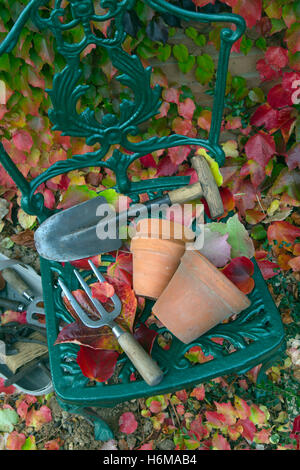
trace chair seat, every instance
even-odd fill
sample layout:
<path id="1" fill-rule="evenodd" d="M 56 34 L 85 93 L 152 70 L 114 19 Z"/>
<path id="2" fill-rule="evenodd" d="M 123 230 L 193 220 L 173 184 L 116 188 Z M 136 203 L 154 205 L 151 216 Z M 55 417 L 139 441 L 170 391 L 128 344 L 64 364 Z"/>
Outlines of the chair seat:
<path id="1" fill-rule="evenodd" d="M 120 370 L 117 383 L 111 385 L 100 383 L 91 386 L 89 378 L 84 377 L 76 360 L 78 346 L 70 343 L 54 345 L 58 332 L 59 318 L 69 319 L 58 292 L 53 287 L 54 274 L 58 272 L 72 290 L 78 288 L 72 266 L 68 263 L 64 265 L 41 259 L 41 267 L 47 323 L 49 351 L 54 390 L 63 405 L 112 407 L 121 402 L 133 399 L 167 393 L 193 386 L 219 376 L 235 373 L 242 374 L 256 365 L 270 363 L 280 354 L 284 345 L 284 331 L 280 316 L 258 267 L 254 259 L 255 270 L 254 275 L 255 287 L 249 296 L 251 303 L 250 307 L 239 314 L 235 320 L 215 327 L 195 341 L 187 345 L 173 337 L 169 350 L 162 349 L 155 340 L 152 355 L 164 372 L 164 379 L 158 386 L 150 387 L 141 378 L 130 382 L 130 376 L 134 368 L 128 358 L 121 355 L 119 360 Z M 194 364 L 184 355 L 194 346 L 200 346 L 208 362 Z M 151 313 L 153 301 L 147 301 L 140 321 L 144 322 Z M 161 333 L 166 330 L 151 326 Z M 216 342 L 214 338 L 223 339 Z"/>

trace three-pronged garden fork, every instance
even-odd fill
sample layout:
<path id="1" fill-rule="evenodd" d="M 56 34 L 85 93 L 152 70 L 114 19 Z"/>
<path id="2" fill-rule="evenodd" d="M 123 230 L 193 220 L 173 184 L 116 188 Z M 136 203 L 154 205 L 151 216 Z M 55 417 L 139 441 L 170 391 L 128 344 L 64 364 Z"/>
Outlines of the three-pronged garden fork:
<path id="1" fill-rule="evenodd" d="M 94 306 L 101 316 L 101 320 L 92 320 L 86 313 L 78 303 L 68 288 L 60 278 L 58 281 L 59 285 L 73 308 L 84 325 L 90 328 L 96 329 L 106 325 L 111 328 L 119 343 L 123 350 L 127 355 L 138 371 L 148 385 L 153 386 L 159 384 L 163 377 L 163 373 L 156 363 L 137 341 L 132 334 L 122 329 L 114 320 L 121 313 L 122 304 L 118 296 L 114 294 L 111 299 L 115 308 L 109 313 L 100 302 L 92 296 L 91 290 L 80 274 L 74 268 L 74 272 L 80 284 Z M 90 265 L 99 282 L 106 282 L 106 280 L 92 262 L 89 260 Z"/>

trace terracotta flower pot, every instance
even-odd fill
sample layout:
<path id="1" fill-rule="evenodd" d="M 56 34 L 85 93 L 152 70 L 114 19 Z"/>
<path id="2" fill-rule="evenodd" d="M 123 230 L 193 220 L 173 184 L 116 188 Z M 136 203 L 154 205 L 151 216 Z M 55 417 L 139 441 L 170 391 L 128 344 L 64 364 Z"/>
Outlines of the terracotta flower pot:
<path id="1" fill-rule="evenodd" d="M 193 341 L 206 332 L 232 315 L 240 312 L 250 305 L 249 299 L 220 271 L 199 252 L 192 250 L 186 250 L 183 256 L 179 267 L 166 288 L 153 307 L 153 312 L 156 316 L 178 339 L 187 344 Z"/>
<path id="2" fill-rule="evenodd" d="M 142 296 L 154 299 L 157 299 L 166 287 L 180 263 L 180 260 L 185 250 L 185 242 L 193 240 L 194 236 L 192 230 L 170 221 L 162 219 L 142 219 L 137 225 L 136 235 L 132 239 L 130 248 L 133 254 L 133 287 L 136 294 Z"/>

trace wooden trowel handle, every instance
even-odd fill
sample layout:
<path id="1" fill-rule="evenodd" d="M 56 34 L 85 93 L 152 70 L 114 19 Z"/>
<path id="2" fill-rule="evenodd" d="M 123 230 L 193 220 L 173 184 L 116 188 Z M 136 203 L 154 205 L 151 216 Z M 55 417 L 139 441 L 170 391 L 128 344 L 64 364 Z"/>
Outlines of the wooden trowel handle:
<path id="1" fill-rule="evenodd" d="M 194 200 L 194 199 L 198 198 L 202 198 L 203 193 L 202 188 L 200 183 L 194 183 L 169 192 L 168 195 L 171 202 L 171 204 L 179 204 Z"/>
<path id="2" fill-rule="evenodd" d="M 120 336 L 116 335 L 119 343 L 122 348 L 131 361 L 145 381 L 148 385 L 153 386 L 158 385 L 161 381 L 163 377 L 163 373 L 158 366 L 150 356 L 137 341 L 131 333 L 122 331 Z M 113 331 L 115 332 L 113 327 Z"/>
<path id="3" fill-rule="evenodd" d="M 6 268 L 1 271 L 3 277 L 18 293 L 22 295 L 28 300 L 32 301 L 33 299 L 33 294 L 29 287 L 17 272 L 17 271 L 11 268 Z"/>

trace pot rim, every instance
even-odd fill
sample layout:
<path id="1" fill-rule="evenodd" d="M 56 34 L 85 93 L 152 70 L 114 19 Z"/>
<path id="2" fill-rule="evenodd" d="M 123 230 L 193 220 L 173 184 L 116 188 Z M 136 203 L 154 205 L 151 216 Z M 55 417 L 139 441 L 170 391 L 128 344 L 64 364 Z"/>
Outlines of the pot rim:
<path id="1" fill-rule="evenodd" d="M 180 241 L 185 243 L 189 242 L 193 242 L 195 238 L 195 234 L 193 230 L 187 226 L 183 224 L 166 219 L 152 218 L 146 218 L 139 220 L 136 226 L 136 232 L 132 239 L 137 238 L 146 238 L 166 240 L 173 241 Z M 180 238 L 176 238 L 170 234 L 178 233 L 182 236 Z M 164 238 L 163 235 L 165 232 L 170 238 Z M 158 236 L 148 236 L 152 234 L 151 233 Z"/>

